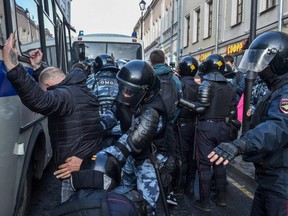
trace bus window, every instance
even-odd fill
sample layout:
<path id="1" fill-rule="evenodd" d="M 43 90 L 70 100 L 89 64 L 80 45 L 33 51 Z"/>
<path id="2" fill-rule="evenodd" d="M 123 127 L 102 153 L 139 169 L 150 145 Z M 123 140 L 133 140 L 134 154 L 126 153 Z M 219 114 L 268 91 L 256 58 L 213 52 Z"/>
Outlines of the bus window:
<path id="1" fill-rule="evenodd" d="M 42 0 L 42 3 L 43 9 L 50 18 L 51 19 L 53 20 L 53 13 L 52 4 L 51 0 Z"/>
<path id="2" fill-rule="evenodd" d="M 72 54 L 72 59 L 73 63 L 79 62 L 79 44 L 85 44 L 85 59 L 90 61 L 94 61 L 97 56 L 103 53 L 107 53 L 115 58 L 115 60 L 120 59 L 130 59 L 128 60 L 137 59 L 144 59 L 144 54 L 143 41 L 134 38 L 129 36 L 116 34 L 90 34 L 86 35 L 82 35 L 78 36 L 77 40 L 74 40 L 73 42 L 71 54 Z"/>
<path id="3" fill-rule="evenodd" d="M 28 54 L 29 50 L 35 49 L 36 48 L 40 48 L 40 43 L 39 41 L 40 37 L 40 33 L 37 9 L 37 3 L 33 0 L 16 0 L 17 25 L 18 25 L 18 39 L 22 53 L 27 54 Z"/>
<path id="4" fill-rule="evenodd" d="M 53 66 L 57 67 L 57 61 L 55 53 L 56 53 L 55 39 L 54 30 L 54 26 L 48 18 L 44 15 L 44 19 L 45 35 L 46 47 L 47 57 L 46 55 L 47 64 Z"/>
<path id="5" fill-rule="evenodd" d="M 65 29 L 66 41 L 67 59 L 68 65 L 66 66 L 68 66 L 67 70 L 70 71 L 72 66 L 71 53 L 71 43 L 69 30 L 66 26 Z"/>
<path id="6" fill-rule="evenodd" d="M 118 59 L 127 58 L 131 60 L 132 59 L 142 59 L 142 56 L 137 56 L 139 55 L 139 51 L 138 51 L 141 46 L 138 44 L 130 44 L 126 43 L 122 44 L 112 43 L 108 43 L 107 52 L 108 54 L 113 55 L 115 59 Z"/>
<path id="7" fill-rule="evenodd" d="M 5 7 L 0 7 L 0 45 L 4 45 L 5 41 L 6 34 L 5 23 L 4 8 Z M 3 0 L 0 0 L 0 5 L 3 5 Z"/>

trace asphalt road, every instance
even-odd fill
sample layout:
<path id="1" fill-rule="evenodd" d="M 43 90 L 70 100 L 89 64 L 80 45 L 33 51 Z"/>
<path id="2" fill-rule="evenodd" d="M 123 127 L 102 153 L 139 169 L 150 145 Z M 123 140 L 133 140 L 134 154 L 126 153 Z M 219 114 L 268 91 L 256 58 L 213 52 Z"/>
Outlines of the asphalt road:
<path id="1" fill-rule="evenodd" d="M 246 216 L 250 215 L 250 211 L 252 204 L 254 185 L 250 185 L 252 184 L 244 178 L 240 178 L 239 174 L 230 169 L 227 169 L 228 180 L 229 184 L 227 186 L 227 202 L 228 206 L 223 208 L 218 206 L 211 201 L 212 213 L 208 214 L 214 216 Z M 32 203 L 30 215 L 33 216 L 49 216 L 51 211 L 56 205 L 60 203 L 60 181 L 55 178 L 52 173 L 56 169 L 51 162 L 46 169 L 42 180 L 33 182 L 33 186 L 32 199 L 31 201 Z M 199 210 L 193 208 L 190 204 L 191 200 L 181 194 L 177 194 L 178 206 L 169 206 L 169 211 L 171 216 L 188 216 L 207 215 Z M 158 216 L 165 216 L 161 200 L 159 200 Z M 195 187 L 197 190 L 197 185 Z"/>

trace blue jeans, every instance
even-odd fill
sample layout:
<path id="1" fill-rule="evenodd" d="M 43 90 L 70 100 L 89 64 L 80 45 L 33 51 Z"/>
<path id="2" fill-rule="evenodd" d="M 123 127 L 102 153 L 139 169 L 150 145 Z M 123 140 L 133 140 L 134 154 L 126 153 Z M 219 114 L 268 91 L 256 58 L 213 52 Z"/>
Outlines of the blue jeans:
<path id="1" fill-rule="evenodd" d="M 65 178 L 62 182 L 61 193 L 61 201 L 62 203 L 68 200 L 70 197 L 74 192 L 73 187 L 72 189 L 70 178 L 66 179 Z"/>

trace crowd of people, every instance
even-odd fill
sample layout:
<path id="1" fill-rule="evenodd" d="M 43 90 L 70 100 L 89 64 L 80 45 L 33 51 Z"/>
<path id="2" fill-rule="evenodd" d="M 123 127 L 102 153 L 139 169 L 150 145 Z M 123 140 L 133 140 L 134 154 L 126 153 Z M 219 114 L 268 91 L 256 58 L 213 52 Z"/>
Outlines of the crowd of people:
<path id="1" fill-rule="evenodd" d="M 177 205 L 176 193 L 181 193 L 188 197 L 192 206 L 204 212 L 211 212 L 210 202 L 211 200 L 221 207 L 226 207 L 226 165 L 238 155 L 243 155 L 244 161 L 254 162 L 256 180 L 258 184 L 250 215 L 288 215 L 287 204 L 288 192 L 287 176 L 288 100 L 288 35 L 281 32 L 266 32 L 257 37 L 246 51 L 238 68 L 234 64 L 234 56 L 226 55 L 212 54 L 199 64 L 193 56 L 187 55 L 180 59 L 176 71 L 166 64 L 164 51 L 155 49 L 150 55 L 150 63 L 142 60 L 134 60 L 126 61 L 119 67 L 113 57 L 107 54 L 97 56 L 92 66 L 88 67 L 81 63 L 74 64 L 71 72 L 67 75 L 57 68 L 44 66 L 41 62 L 43 55 L 40 50 L 35 50 L 30 53 L 30 62 L 34 69 L 33 77 L 27 74 L 23 66 L 18 63 L 18 51 L 13 42 L 13 34 L 8 38 L 3 49 L 3 56 L 7 71 L 7 77 L 17 92 L 22 101 L 29 109 L 47 116 L 50 136 L 54 151 L 53 157 L 57 167 L 54 175 L 62 181 L 61 196 L 61 204 L 53 209 L 52 215 L 72 215 L 76 212 L 80 215 L 157 215 L 157 201 L 162 200 L 166 216 L 170 214 L 168 205 Z M 251 108 L 245 115 L 251 117 L 250 129 L 243 134 L 239 133 L 241 127 L 242 113 L 246 71 L 256 72 L 258 76 L 252 92 Z M 195 189 L 195 185 L 199 185 L 199 199 L 195 199 Z M 195 184 L 197 172 L 199 177 L 199 184 Z"/>

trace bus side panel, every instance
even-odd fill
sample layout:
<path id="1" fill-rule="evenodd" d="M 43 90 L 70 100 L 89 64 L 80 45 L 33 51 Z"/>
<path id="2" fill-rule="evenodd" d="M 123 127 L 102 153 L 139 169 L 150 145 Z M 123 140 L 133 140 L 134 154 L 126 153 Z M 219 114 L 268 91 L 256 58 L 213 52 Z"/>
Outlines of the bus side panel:
<path id="1" fill-rule="evenodd" d="M 14 145 L 18 141 L 19 135 L 20 114 L 19 109 L 22 104 L 18 96 L 16 96 L 14 90 L 7 79 L 5 77 L 3 65 L 3 61 L 0 61 L 0 138 L 0 187 L 0 215 L 12 215 L 12 210 L 15 204 L 15 197 L 10 195 L 16 193 L 17 189 L 15 186 L 17 180 L 18 160 L 18 156 L 13 154 Z"/>
<path id="2" fill-rule="evenodd" d="M 43 116 L 30 110 L 22 104 L 14 89 L 5 77 L 6 69 L 2 60 L 0 60 L 0 138 L 0 201 L 0 215 L 12 215 L 16 204 L 17 195 L 19 192 L 20 181 L 25 179 L 24 165 L 28 166 L 31 160 L 32 151 L 33 153 L 36 148 L 42 148 L 40 159 L 38 162 L 42 166 L 37 170 L 42 171 L 50 160 L 52 155 L 52 150 L 48 133 L 47 118 L 43 118 Z M 31 139 L 33 128 L 40 125 L 43 130 L 43 134 L 44 140 L 40 143 L 30 143 L 31 146 L 28 146 Z M 27 68 L 27 72 L 31 73 L 32 69 Z M 15 147 L 20 146 L 19 149 Z"/>

